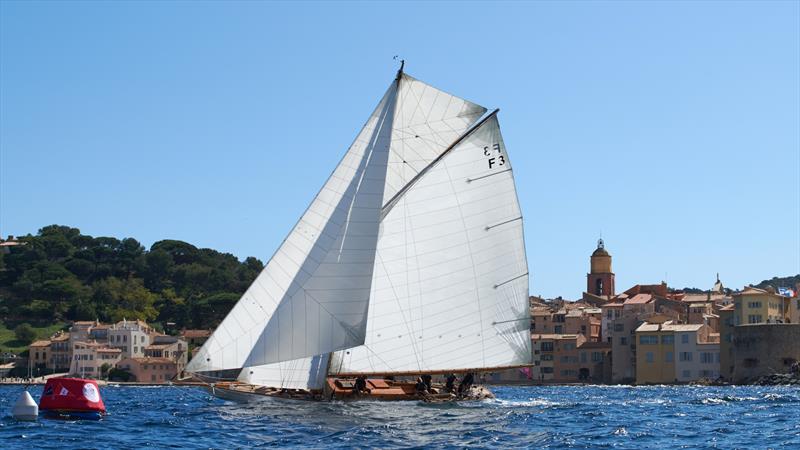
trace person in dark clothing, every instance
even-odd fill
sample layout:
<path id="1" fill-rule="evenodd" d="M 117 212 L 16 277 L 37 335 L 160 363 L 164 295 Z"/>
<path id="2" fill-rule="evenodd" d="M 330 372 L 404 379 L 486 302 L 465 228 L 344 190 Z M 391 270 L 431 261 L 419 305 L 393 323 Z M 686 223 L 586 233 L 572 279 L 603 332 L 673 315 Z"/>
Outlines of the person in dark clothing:
<path id="1" fill-rule="evenodd" d="M 456 375 L 451 373 L 447 375 L 446 380 L 445 389 L 444 387 L 445 392 L 449 393 L 453 393 L 455 390 L 455 382 L 457 379 Z"/>
<path id="2" fill-rule="evenodd" d="M 474 375 L 471 373 L 467 373 L 461 381 L 458 388 L 458 394 L 461 395 L 467 393 L 474 382 Z"/>
<path id="3" fill-rule="evenodd" d="M 355 379 L 355 382 L 353 388 L 354 392 L 358 394 L 359 393 L 367 392 L 366 379 L 364 376 L 360 376 Z"/>
<path id="4" fill-rule="evenodd" d="M 432 377 L 433 376 L 425 374 L 427 375 L 422 375 L 421 378 L 422 382 L 425 384 L 426 388 L 427 391 L 430 392 L 432 387 Z"/>
<path id="5" fill-rule="evenodd" d="M 423 377 L 418 377 L 416 382 L 415 389 L 418 394 L 424 395 L 428 393 L 427 387 L 425 383 L 422 378 Z"/>

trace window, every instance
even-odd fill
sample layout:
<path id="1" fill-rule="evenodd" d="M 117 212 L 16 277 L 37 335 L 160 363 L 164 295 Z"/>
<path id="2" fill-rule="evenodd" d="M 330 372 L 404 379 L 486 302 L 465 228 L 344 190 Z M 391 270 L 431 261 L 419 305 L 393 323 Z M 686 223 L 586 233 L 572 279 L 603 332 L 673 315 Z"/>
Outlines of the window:
<path id="1" fill-rule="evenodd" d="M 682 334 L 681 337 L 681 343 L 686 344 L 690 343 L 689 342 L 689 335 L 687 334 Z"/>
<path id="2" fill-rule="evenodd" d="M 541 369 L 542 373 L 546 373 L 551 374 L 553 373 L 553 368 L 551 367 L 542 367 Z"/>
<path id="3" fill-rule="evenodd" d="M 563 327 L 560 325 L 558 325 L 554 327 L 554 333 L 557 334 L 563 334 Z"/>
<path id="4" fill-rule="evenodd" d="M 665 344 L 670 345 L 674 344 L 674 335 L 662 335 L 661 338 L 661 344 Z"/>
<path id="5" fill-rule="evenodd" d="M 692 361 L 693 357 L 692 356 L 692 352 L 681 352 L 679 358 L 680 361 Z"/>
<path id="6" fill-rule="evenodd" d="M 587 357 L 587 353 L 585 352 L 581 352 L 580 357 L 580 362 L 582 363 L 586 363 L 588 358 Z"/>
<path id="7" fill-rule="evenodd" d="M 600 352 L 592 352 L 592 362 L 602 362 L 603 358 L 603 354 Z"/>
<path id="8" fill-rule="evenodd" d="M 628 344 L 628 340 L 627 337 L 620 337 L 620 345 L 626 345 Z"/>
<path id="9" fill-rule="evenodd" d="M 554 359 L 552 354 L 542 354 L 541 356 L 541 360 L 544 361 L 553 361 L 553 359 Z"/>
<path id="10" fill-rule="evenodd" d="M 714 363 L 714 353 L 712 352 L 701 352 L 700 355 L 700 362 L 704 364 L 709 364 Z"/>
<path id="11" fill-rule="evenodd" d="M 553 350 L 553 342 L 542 342 L 541 344 L 541 348 L 543 352 L 546 351 L 552 352 Z"/>
<path id="12" fill-rule="evenodd" d="M 762 307 L 762 303 L 759 301 L 755 301 L 751 302 L 748 302 L 748 308 L 753 308 L 753 309 Z"/>
<path id="13" fill-rule="evenodd" d="M 647 363 L 653 363 L 654 361 L 654 356 L 653 352 L 647 352 L 646 355 L 646 359 Z"/>
<path id="14" fill-rule="evenodd" d="M 761 323 L 763 320 L 761 315 L 749 315 L 748 318 L 748 323 L 752 324 L 757 323 Z"/>
<path id="15" fill-rule="evenodd" d="M 151 376 L 151 381 L 156 381 L 156 376 L 157 375 L 153 374 Z"/>
<path id="16" fill-rule="evenodd" d="M 575 348 L 574 344 L 569 343 L 565 343 L 567 344 L 564 344 L 564 350 L 573 350 Z"/>
<path id="17" fill-rule="evenodd" d="M 639 343 L 642 345 L 653 345 L 658 344 L 658 336 L 652 335 L 641 335 L 640 338 Z"/>
<path id="18" fill-rule="evenodd" d="M 134 347 L 134 353 L 138 353 L 138 347 Z"/>
<path id="19" fill-rule="evenodd" d="M 669 352 L 669 351 L 665 353 L 665 362 L 670 363 L 674 362 L 673 361 L 673 352 Z"/>
<path id="20" fill-rule="evenodd" d="M 122 338 L 123 336 L 123 342 L 127 342 L 127 335 L 123 335 Z"/>
<path id="21" fill-rule="evenodd" d="M 624 324 L 620 323 L 614 325 L 614 331 L 617 332 L 623 332 L 624 330 Z"/>

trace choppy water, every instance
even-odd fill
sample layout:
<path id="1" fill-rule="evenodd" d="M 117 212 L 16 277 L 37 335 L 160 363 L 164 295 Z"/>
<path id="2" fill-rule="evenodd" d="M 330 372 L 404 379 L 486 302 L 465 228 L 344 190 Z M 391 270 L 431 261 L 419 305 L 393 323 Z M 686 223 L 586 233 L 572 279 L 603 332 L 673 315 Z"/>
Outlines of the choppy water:
<path id="1" fill-rule="evenodd" d="M 200 388 L 176 387 L 105 387 L 100 390 L 110 414 L 102 421 L 71 422 L 42 419 L 35 423 L 17 422 L 9 417 L 10 407 L 24 388 L 17 386 L 0 387 L 0 448 L 236 448 L 287 446 L 311 448 L 397 447 L 436 448 L 676 448 L 800 448 L 800 388 L 780 387 L 495 387 L 496 400 L 461 404 L 433 405 L 416 402 L 379 403 L 375 402 L 317 403 L 268 399 L 250 404 L 237 404 L 213 398 Z M 37 401 L 42 387 L 33 387 L 30 391 Z"/>

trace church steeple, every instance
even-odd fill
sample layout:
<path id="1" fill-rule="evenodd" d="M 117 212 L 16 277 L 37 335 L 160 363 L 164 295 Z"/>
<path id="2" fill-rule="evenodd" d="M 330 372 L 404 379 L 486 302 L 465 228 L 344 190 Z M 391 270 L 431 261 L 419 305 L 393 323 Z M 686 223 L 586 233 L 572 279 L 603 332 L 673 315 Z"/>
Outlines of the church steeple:
<path id="1" fill-rule="evenodd" d="M 599 296 L 615 296 L 614 275 L 612 268 L 612 257 L 605 248 L 604 240 L 601 237 L 598 241 L 596 250 L 592 254 L 590 260 L 590 272 L 587 276 L 587 288 L 586 292 Z"/>

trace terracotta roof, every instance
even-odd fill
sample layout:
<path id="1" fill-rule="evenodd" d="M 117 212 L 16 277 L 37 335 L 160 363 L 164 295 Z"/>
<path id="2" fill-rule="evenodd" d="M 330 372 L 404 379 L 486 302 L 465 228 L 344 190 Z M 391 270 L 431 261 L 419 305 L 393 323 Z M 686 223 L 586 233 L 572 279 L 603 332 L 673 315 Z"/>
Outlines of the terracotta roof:
<path id="1" fill-rule="evenodd" d="M 718 309 L 721 311 L 731 311 L 735 309 L 735 305 L 734 304 L 730 304 Z"/>
<path id="2" fill-rule="evenodd" d="M 603 308 L 611 308 L 622 307 L 625 305 L 622 303 L 606 303 L 601 306 L 601 310 Z"/>
<path id="3" fill-rule="evenodd" d="M 39 340 L 30 344 L 30 347 L 45 347 L 50 346 L 51 342 L 48 340 Z"/>
<path id="4" fill-rule="evenodd" d="M 209 330 L 196 329 L 198 330 L 184 330 L 181 332 L 181 336 L 188 338 L 208 337 L 213 333 Z"/>
<path id="5" fill-rule="evenodd" d="M 174 344 L 153 344 L 148 346 L 147 347 L 146 345 L 145 350 L 155 350 L 164 349 L 169 347 Z"/>
<path id="6" fill-rule="evenodd" d="M 624 301 L 624 305 L 635 304 L 645 304 L 651 301 L 653 297 L 651 294 L 638 294 Z"/>
<path id="7" fill-rule="evenodd" d="M 52 337 L 51 336 L 51 341 L 68 341 L 69 339 L 69 335 L 67 334 L 59 334 L 61 335 L 56 335 Z"/>

